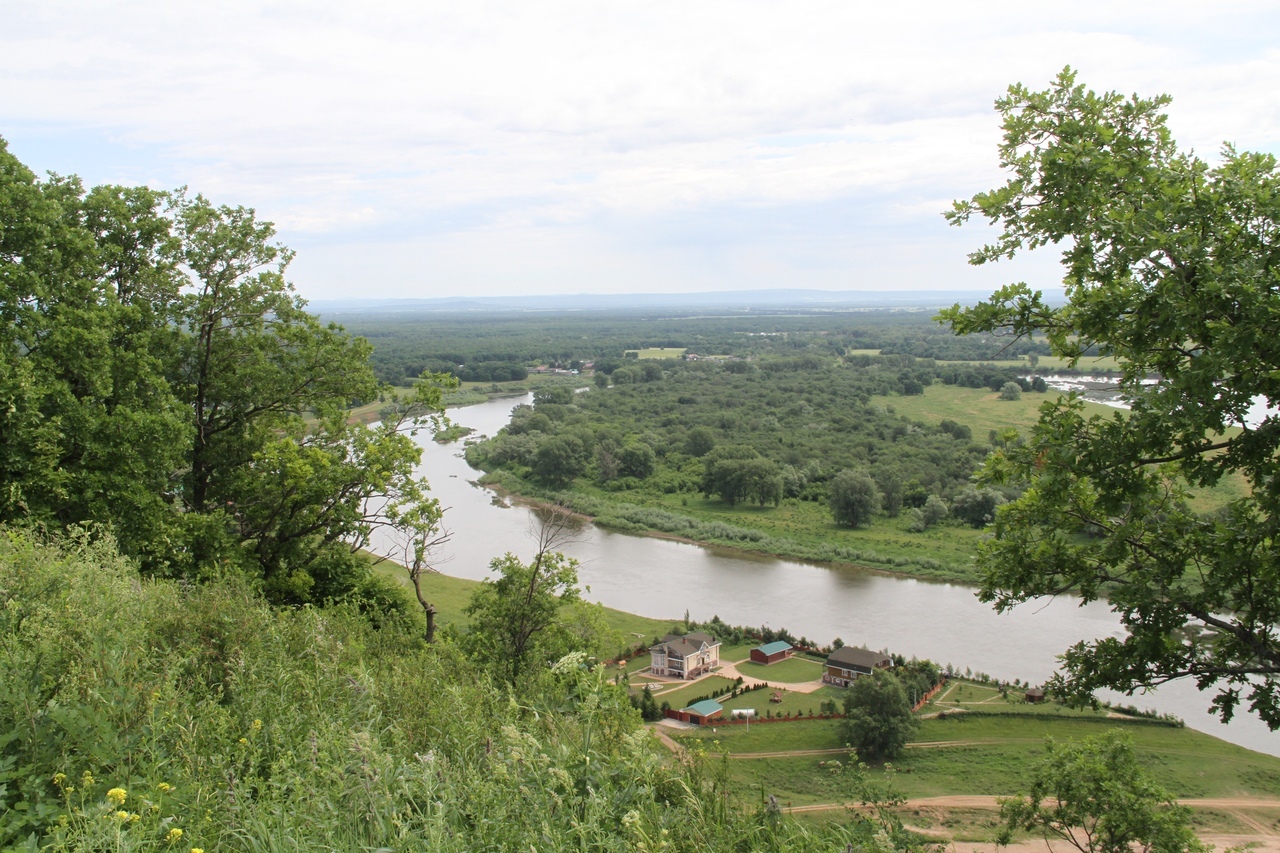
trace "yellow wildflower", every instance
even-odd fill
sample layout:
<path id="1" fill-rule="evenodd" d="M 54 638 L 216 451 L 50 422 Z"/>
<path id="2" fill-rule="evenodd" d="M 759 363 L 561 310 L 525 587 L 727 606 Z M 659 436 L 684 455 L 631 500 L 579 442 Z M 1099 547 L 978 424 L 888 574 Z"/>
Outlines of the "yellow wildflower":
<path id="1" fill-rule="evenodd" d="M 248 742 L 247 738 L 241 737 L 239 740 L 240 745 L 247 746 Z"/>
<path id="2" fill-rule="evenodd" d="M 123 822 L 129 819 L 130 816 L 128 812 L 121 810 L 114 812 L 113 816 L 117 821 Z"/>
<path id="3" fill-rule="evenodd" d="M 123 804 L 127 798 L 127 793 L 125 789 L 116 787 L 109 790 L 106 795 L 107 799 L 111 801 L 114 805 L 119 806 Z"/>
<path id="4" fill-rule="evenodd" d="M 90 787 L 95 784 L 95 779 L 90 771 L 87 770 L 83 772 L 81 781 L 82 787 Z"/>
<path id="5" fill-rule="evenodd" d="M 190 853 L 204 853 L 203 848 L 194 847 L 190 848 Z"/>
<path id="6" fill-rule="evenodd" d="M 169 830 L 165 837 L 166 842 L 173 843 L 179 840 L 183 835 L 183 829 L 175 827 Z"/>
<path id="7" fill-rule="evenodd" d="M 141 816 L 136 813 L 132 813 L 128 815 L 128 820 L 131 822 L 136 822 L 140 820 Z"/>
<path id="8" fill-rule="evenodd" d="M 254 732 L 260 731 L 263 725 L 261 719 L 254 719 L 252 722 L 251 727 Z"/>
<path id="9" fill-rule="evenodd" d="M 67 777 L 64 773 L 59 772 L 52 777 L 52 781 L 59 787 L 63 787 Z"/>
<path id="10" fill-rule="evenodd" d="M 157 784 L 157 789 L 163 793 L 169 792 L 173 790 L 173 786 L 166 782 L 161 782 Z"/>

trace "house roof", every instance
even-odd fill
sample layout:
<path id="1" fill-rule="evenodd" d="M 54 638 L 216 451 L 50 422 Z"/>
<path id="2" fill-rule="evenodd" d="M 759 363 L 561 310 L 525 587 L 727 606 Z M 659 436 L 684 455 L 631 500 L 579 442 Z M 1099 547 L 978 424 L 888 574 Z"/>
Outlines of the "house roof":
<path id="1" fill-rule="evenodd" d="M 759 646 L 757 649 L 767 655 L 772 655 L 792 649 L 792 645 L 784 641 L 777 641 Z"/>
<path id="2" fill-rule="evenodd" d="M 873 652 L 865 648 L 845 646 L 832 652 L 827 659 L 827 663 L 847 668 L 852 667 L 871 669 L 881 665 L 890 660 L 889 656 L 880 652 Z"/>
<path id="3" fill-rule="evenodd" d="M 709 635 L 701 632 L 694 632 L 687 635 L 667 634 L 657 646 L 651 647 L 653 649 L 663 647 L 683 657 L 697 652 L 705 645 L 709 647 L 719 645 L 719 642 Z"/>
<path id="4" fill-rule="evenodd" d="M 695 703 L 684 710 L 705 717 L 723 710 L 723 708 L 718 702 L 708 699 Z"/>

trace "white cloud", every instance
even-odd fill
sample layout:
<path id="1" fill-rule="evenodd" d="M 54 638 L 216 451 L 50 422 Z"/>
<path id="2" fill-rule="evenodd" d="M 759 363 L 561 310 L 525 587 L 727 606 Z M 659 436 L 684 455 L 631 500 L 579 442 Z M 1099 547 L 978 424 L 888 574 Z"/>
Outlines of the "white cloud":
<path id="1" fill-rule="evenodd" d="M 702 218 L 767 208 L 800 219 L 828 204 L 865 205 L 868 218 L 894 225 L 915 269 L 921 252 L 940 268 L 963 262 L 952 243 L 932 237 L 941 221 L 926 203 L 968 194 L 996 183 L 994 100 L 1012 80 L 1041 86 L 1068 63 L 1093 87 L 1176 95 L 1171 123 L 1183 143 L 1211 155 L 1225 138 L 1248 148 L 1280 149 L 1280 54 L 1265 42 L 1280 20 L 1267 3 L 1077 3 L 1068 8 L 1012 3 L 687 2 L 249 3 L 72 2 L 0 3 L 0 128 L 32 165 L 101 180 L 146 180 L 166 187 L 182 183 L 225 202 L 250 204 L 281 226 L 284 240 L 329 259 L 306 268 L 302 291 L 324 297 L 348 286 L 336 271 L 381 268 L 389 263 L 369 252 L 402 258 L 394 287 L 596 290 L 669 282 L 710 290 L 781 277 L 791 286 L 841 286 L 885 265 L 869 251 L 846 252 L 837 233 L 803 242 L 808 262 L 780 237 L 747 229 L 714 247 L 718 263 L 706 263 L 681 245 L 651 244 L 637 257 L 620 228 L 666 219 L 699 231 Z M 23 133 L 50 144 L 48 159 L 23 147 Z M 410 258 L 438 271 L 415 280 Z"/>

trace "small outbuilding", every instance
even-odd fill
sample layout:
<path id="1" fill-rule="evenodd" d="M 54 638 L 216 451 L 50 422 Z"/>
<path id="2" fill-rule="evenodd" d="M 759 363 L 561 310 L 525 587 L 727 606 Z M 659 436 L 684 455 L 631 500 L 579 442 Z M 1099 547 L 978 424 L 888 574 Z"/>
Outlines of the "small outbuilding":
<path id="1" fill-rule="evenodd" d="M 794 656 L 794 649 L 790 644 L 784 641 L 777 641 L 753 648 L 750 652 L 750 658 L 752 662 L 768 665 Z"/>
<path id="2" fill-rule="evenodd" d="M 1045 690 L 1041 687 L 1029 687 L 1025 692 L 1025 700 L 1030 703 L 1040 703 L 1045 701 Z"/>
<path id="3" fill-rule="evenodd" d="M 700 725 L 706 725 L 723 715 L 723 707 L 714 700 L 707 699 L 693 704 L 679 712 L 680 720 Z"/>

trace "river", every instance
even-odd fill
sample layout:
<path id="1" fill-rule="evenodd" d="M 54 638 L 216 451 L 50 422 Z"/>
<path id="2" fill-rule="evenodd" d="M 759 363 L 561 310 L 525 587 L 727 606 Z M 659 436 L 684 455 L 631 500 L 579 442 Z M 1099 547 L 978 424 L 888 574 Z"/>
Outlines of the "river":
<path id="1" fill-rule="evenodd" d="M 1117 620 L 1104 603 L 1082 604 L 1071 596 L 1028 603 L 1002 615 L 976 600 L 973 587 L 903 578 L 854 569 L 821 566 L 608 531 L 588 524 L 563 550 L 580 562 L 579 576 L 589 600 L 646 617 L 706 620 L 717 614 L 729 624 L 780 627 L 824 645 L 839 636 L 846 643 L 928 659 L 1004 679 L 1040 683 L 1055 670 L 1057 654 L 1078 640 L 1123 633 Z M 424 449 L 422 471 L 445 510 L 445 526 L 452 534 L 438 566 L 445 574 L 478 580 L 489 576 L 489 560 L 509 551 L 528 559 L 533 549 L 533 511 L 507 502 L 472 483 L 481 474 L 463 461 L 461 443 L 438 445 L 423 432 L 418 438 Z M 1121 701 L 1178 715 L 1194 728 L 1259 751 L 1280 755 L 1280 737 L 1242 709 L 1228 726 L 1207 713 L 1210 694 L 1199 694 L 1192 683 L 1183 680 Z M 506 424 L 512 407 L 531 398 L 502 399 L 449 411 L 451 420 L 491 436 Z"/>

